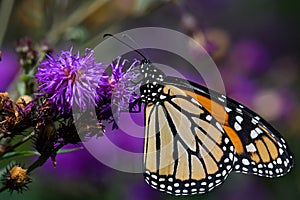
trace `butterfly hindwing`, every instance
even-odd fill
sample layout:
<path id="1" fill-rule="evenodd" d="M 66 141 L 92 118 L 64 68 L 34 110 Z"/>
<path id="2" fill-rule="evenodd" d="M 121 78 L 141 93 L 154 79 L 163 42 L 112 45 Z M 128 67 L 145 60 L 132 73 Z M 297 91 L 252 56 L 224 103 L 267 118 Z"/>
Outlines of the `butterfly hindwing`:
<path id="1" fill-rule="evenodd" d="M 290 169 L 293 163 L 293 160 L 285 141 L 281 135 L 268 123 L 259 116 L 247 108 L 241 105 L 235 102 L 230 105 L 229 103 L 230 110 L 228 110 L 229 118 L 228 124 L 236 131 L 243 145 L 243 152 L 237 154 L 237 160 L 234 171 L 238 172 L 249 173 L 261 176 L 272 177 L 277 177 L 286 174 Z"/>
<path id="2" fill-rule="evenodd" d="M 169 77 L 167 84 L 172 84 L 177 85 L 186 93 L 192 96 L 216 118 L 222 126 L 228 136 L 235 147 L 236 155 L 234 171 L 238 172 L 249 173 L 261 176 L 272 177 L 277 177 L 286 174 L 291 168 L 293 164 L 293 159 L 285 141 L 281 135 L 267 122 L 261 117 L 246 107 L 231 99 L 225 96 L 195 83 L 190 82 L 186 85 L 186 81 L 176 78 Z"/>

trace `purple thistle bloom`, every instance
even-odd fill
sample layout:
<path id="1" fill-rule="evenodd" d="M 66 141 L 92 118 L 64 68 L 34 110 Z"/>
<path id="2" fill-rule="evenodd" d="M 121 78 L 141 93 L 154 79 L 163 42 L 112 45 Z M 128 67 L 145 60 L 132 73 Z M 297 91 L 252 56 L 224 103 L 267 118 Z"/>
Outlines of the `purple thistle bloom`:
<path id="1" fill-rule="evenodd" d="M 96 90 L 100 78 L 103 73 L 104 68 L 101 63 L 96 63 L 94 53 L 91 49 L 86 49 L 85 54 L 81 57 L 79 53 L 72 55 L 72 48 L 68 51 L 62 51 L 55 59 L 52 55 L 47 55 L 47 60 L 42 62 L 36 75 L 37 80 L 39 84 L 37 91 L 48 95 L 51 104 L 63 113 L 67 113 L 71 111 L 72 105 L 73 103 L 81 109 L 85 109 L 95 105 L 95 100 Z"/>
<path id="2" fill-rule="evenodd" d="M 139 71 L 134 68 L 141 61 L 135 60 L 131 63 L 126 59 L 122 60 L 122 58 L 118 57 L 115 63 L 113 62 L 108 65 L 109 68 L 111 68 L 111 76 L 105 71 L 99 81 L 99 86 L 97 90 L 97 95 L 98 99 L 96 101 L 99 109 L 97 113 L 101 121 L 102 120 L 118 121 L 119 115 L 121 111 L 127 111 L 130 104 L 139 96 L 134 92 L 141 86 L 134 82 L 139 75 Z M 129 68 L 125 72 L 123 67 L 126 67 L 126 64 L 130 64 Z"/>

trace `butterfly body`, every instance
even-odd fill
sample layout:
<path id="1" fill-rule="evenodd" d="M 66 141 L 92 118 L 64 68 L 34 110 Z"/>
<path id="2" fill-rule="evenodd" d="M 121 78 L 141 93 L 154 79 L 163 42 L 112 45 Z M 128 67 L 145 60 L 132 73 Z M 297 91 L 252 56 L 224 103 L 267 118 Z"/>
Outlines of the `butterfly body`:
<path id="1" fill-rule="evenodd" d="M 178 78 L 167 76 L 148 61 L 144 61 L 140 69 L 144 79 L 140 88 L 140 103 L 144 103 L 145 123 L 144 159 L 145 181 L 154 188 L 175 195 L 184 195 L 206 193 L 221 184 L 231 171 L 246 173 L 269 177 L 277 177 L 286 174 L 292 166 L 293 159 L 285 141 L 282 137 L 272 126 L 251 110 L 224 95 L 192 82 Z"/>
<path id="2" fill-rule="evenodd" d="M 144 61 L 143 65 L 141 67 L 141 72 L 143 76 L 143 83 L 141 87 L 140 88 L 141 101 L 146 104 L 160 102 L 160 99 L 164 99 L 166 97 L 163 93 L 163 87 L 165 87 L 161 84 L 164 80 L 165 76 L 162 72 L 161 70 L 155 68 L 150 65 L 150 61 Z"/>

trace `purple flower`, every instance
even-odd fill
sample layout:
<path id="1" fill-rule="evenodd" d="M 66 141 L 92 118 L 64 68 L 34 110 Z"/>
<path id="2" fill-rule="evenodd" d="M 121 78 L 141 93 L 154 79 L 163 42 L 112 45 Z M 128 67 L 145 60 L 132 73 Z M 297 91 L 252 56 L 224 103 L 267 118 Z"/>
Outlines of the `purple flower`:
<path id="1" fill-rule="evenodd" d="M 79 53 L 72 55 L 72 48 L 68 51 L 62 51 L 61 54 L 56 56 L 56 58 L 50 55 L 47 55 L 47 60 L 42 62 L 36 75 L 37 80 L 39 84 L 37 91 L 48 95 L 51 104 L 63 113 L 67 113 L 71 110 L 73 103 L 81 109 L 85 109 L 95 105 L 95 100 L 96 90 L 100 77 L 103 73 L 104 69 L 102 63 L 96 63 L 94 53 L 91 49 L 86 49 L 85 53 L 82 57 Z"/>
<path id="2" fill-rule="evenodd" d="M 107 69 L 112 71 L 110 76 L 107 72 L 104 72 L 100 79 L 99 84 L 97 91 L 97 95 L 98 99 L 96 100 L 98 108 L 98 112 L 97 114 L 101 120 L 118 121 L 118 118 L 121 111 L 127 111 L 130 104 L 139 97 L 135 92 L 140 86 L 139 84 L 134 82 L 139 75 L 139 71 L 134 67 L 141 62 L 135 59 L 131 64 L 128 60 L 118 57 L 116 61 L 109 64 Z M 128 63 L 130 64 L 129 68 L 125 71 L 124 69 Z"/>

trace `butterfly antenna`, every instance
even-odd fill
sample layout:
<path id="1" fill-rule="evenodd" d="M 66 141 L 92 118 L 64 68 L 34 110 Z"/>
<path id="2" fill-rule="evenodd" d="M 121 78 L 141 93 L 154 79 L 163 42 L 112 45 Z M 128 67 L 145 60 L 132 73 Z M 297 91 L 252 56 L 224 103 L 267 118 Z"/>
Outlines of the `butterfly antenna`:
<path id="1" fill-rule="evenodd" d="M 141 56 L 143 57 L 143 59 L 147 61 L 148 59 L 139 51 L 135 49 L 131 46 L 123 41 L 114 36 L 114 35 L 108 33 L 106 34 L 105 35 L 104 33 L 103 38 L 110 37 L 114 38 L 115 39 L 128 47 L 137 53 Z"/>
<path id="2" fill-rule="evenodd" d="M 138 47 L 138 49 L 141 49 L 139 45 L 134 39 L 127 34 L 122 34 L 122 37 L 126 37 L 127 38 L 134 44 L 135 44 L 136 47 Z M 142 52 L 146 55 L 145 52 L 144 52 L 141 50 L 139 51 Z"/>

